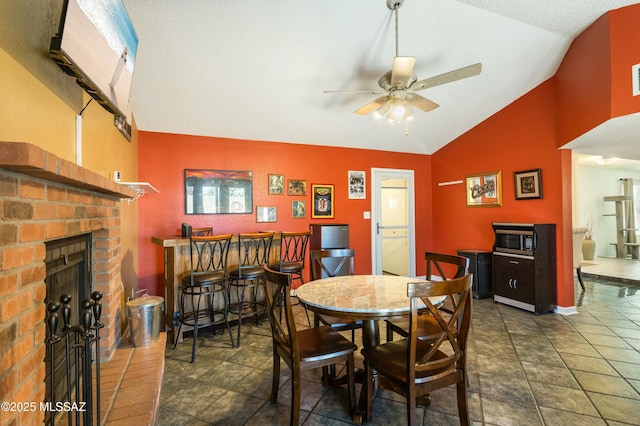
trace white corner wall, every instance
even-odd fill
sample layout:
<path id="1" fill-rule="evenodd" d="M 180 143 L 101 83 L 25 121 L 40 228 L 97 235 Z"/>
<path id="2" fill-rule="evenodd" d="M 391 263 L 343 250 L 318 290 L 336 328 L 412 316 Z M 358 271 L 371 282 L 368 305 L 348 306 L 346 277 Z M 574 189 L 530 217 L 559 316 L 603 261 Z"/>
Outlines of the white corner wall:
<path id="1" fill-rule="evenodd" d="M 620 179 L 627 178 L 640 179 L 640 172 L 627 170 L 616 169 L 603 166 L 578 166 L 576 179 L 578 200 L 574 205 L 579 209 L 573 214 L 574 220 L 574 227 L 586 226 L 587 222 L 591 219 L 593 223 L 594 240 L 596 241 L 596 256 L 603 257 L 616 257 L 615 248 L 611 243 L 616 241 L 616 217 L 603 215 L 615 213 L 615 204 L 611 202 L 604 202 L 603 197 L 607 196 L 622 195 L 622 187 Z"/>

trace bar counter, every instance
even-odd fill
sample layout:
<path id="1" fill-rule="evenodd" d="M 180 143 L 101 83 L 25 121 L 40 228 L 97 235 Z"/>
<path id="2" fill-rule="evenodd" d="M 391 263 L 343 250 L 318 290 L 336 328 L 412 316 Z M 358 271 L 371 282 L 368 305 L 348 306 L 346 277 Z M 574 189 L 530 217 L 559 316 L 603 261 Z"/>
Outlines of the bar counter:
<path id="1" fill-rule="evenodd" d="M 165 325 L 168 332 L 168 338 L 175 340 L 175 330 L 174 321 L 179 314 L 179 307 L 180 285 L 182 277 L 190 272 L 189 238 L 183 238 L 179 236 L 159 236 L 157 237 L 151 237 L 151 242 L 163 248 L 164 256 L 163 276 L 165 307 Z M 234 235 L 229 249 L 228 258 L 228 267 L 238 264 L 238 236 Z M 280 233 L 277 232 L 274 236 L 270 254 L 270 263 L 279 261 L 280 245 Z M 183 325 L 178 341 L 182 341 L 182 335 L 186 331 L 192 331 L 191 327 Z"/>

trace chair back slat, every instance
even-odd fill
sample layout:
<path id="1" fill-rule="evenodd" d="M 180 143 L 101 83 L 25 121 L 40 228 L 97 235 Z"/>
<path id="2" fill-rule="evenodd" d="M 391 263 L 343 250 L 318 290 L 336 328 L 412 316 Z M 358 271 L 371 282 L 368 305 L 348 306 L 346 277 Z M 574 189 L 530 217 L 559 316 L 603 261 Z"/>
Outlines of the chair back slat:
<path id="1" fill-rule="evenodd" d="M 301 263 L 303 268 L 305 263 L 307 247 L 310 235 L 310 231 L 305 231 L 301 232 L 281 232 L 281 244 L 280 267 L 284 263 L 293 263 L 291 262 Z"/>
<path id="2" fill-rule="evenodd" d="M 242 233 L 238 234 L 238 262 L 240 278 L 242 275 L 242 269 L 260 267 L 268 263 L 270 256 L 270 252 L 274 234 L 274 232 L 259 232 L 255 233 Z"/>
<path id="3" fill-rule="evenodd" d="M 323 278 L 323 273 L 328 277 L 332 277 L 340 275 L 353 275 L 354 271 L 354 261 L 355 251 L 352 249 L 328 249 L 324 250 L 313 250 L 310 252 L 311 262 L 311 279 L 315 280 Z M 332 259 L 332 262 L 327 262 L 328 259 Z M 347 265 L 346 271 L 343 271 L 345 266 Z"/>
<path id="4" fill-rule="evenodd" d="M 431 252 L 425 252 L 425 258 L 427 265 L 426 280 L 432 280 L 435 273 L 434 268 L 439 276 L 444 280 L 461 277 L 468 273 L 469 264 L 469 260 L 467 257 Z M 448 273 L 455 267 L 455 271 L 453 274 Z"/>
<path id="5" fill-rule="evenodd" d="M 461 277 L 445 281 L 409 283 L 407 289 L 408 296 L 411 300 L 409 343 L 407 352 L 408 366 L 414 370 L 413 374 L 415 378 L 415 372 L 433 371 L 453 366 L 463 357 L 466 350 L 466 341 L 471 321 L 472 297 L 472 275 L 468 274 Z M 429 349 L 417 360 L 419 337 L 416 332 L 418 320 L 422 306 L 426 306 L 429 312 L 435 319 L 440 328 L 440 332 L 437 338 L 431 342 Z M 451 314 L 444 318 L 442 310 L 435 306 L 429 298 L 442 296 L 453 299 L 455 303 L 454 309 Z"/>
<path id="6" fill-rule="evenodd" d="M 293 359 L 300 358 L 295 355 L 298 350 L 296 326 L 292 309 L 290 296 L 291 278 L 290 274 L 282 273 L 271 269 L 265 264 L 265 298 L 269 320 L 271 325 L 273 337 L 285 351 L 289 353 Z"/>
<path id="7" fill-rule="evenodd" d="M 220 272 L 226 276 L 227 259 L 229 249 L 232 238 L 232 234 L 224 234 L 215 236 L 191 236 L 190 241 L 191 275 L 191 280 L 193 285 L 193 277 L 199 274 L 206 274 Z"/>

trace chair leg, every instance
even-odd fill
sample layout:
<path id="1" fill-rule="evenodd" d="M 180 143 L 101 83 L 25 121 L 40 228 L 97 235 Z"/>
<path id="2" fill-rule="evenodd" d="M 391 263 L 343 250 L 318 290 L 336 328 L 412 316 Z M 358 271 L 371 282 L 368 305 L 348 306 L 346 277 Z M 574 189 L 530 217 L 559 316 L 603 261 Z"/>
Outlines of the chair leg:
<path id="1" fill-rule="evenodd" d="M 277 402 L 279 386 L 280 370 L 280 358 L 275 348 L 274 347 L 273 354 L 273 369 L 272 386 L 270 398 L 270 403 L 275 403 Z"/>
<path id="2" fill-rule="evenodd" d="M 410 388 L 406 398 L 407 412 L 407 425 L 415 426 L 416 422 L 416 395 L 415 388 L 412 389 Z"/>
<path id="3" fill-rule="evenodd" d="M 228 318 L 228 307 L 230 302 L 228 298 L 228 294 L 225 288 L 222 292 L 223 302 L 224 303 L 223 312 L 225 324 L 230 338 L 232 348 L 235 348 L 233 337 Z"/>
<path id="4" fill-rule="evenodd" d="M 290 380 L 292 385 L 291 389 L 292 397 L 291 414 L 290 425 L 298 425 L 299 421 L 300 401 L 300 391 L 301 373 L 298 365 L 298 368 L 292 368 L 291 374 L 292 376 Z"/>
<path id="5" fill-rule="evenodd" d="M 583 291 L 585 290 L 585 285 L 584 285 L 581 273 L 581 266 L 578 266 L 576 269 L 577 278 L 578 278 L 580 284 Z"/>
<path id="6" fill-rule="evenodd" d="M 194 322 L 193 337 L 192 350 L 191 363 L 195 363 L 195 357 L 197 341 L 198 333 L 198 328 L 199 310 L 201 299 L 201 293 L 197 299 L 197 305 L 192 307 L 193 308 Z M 193 302 L 193 296 L 192 299 Z"/>
<path id="7" fill-rule="evenodd" d="M 353 353 L 348 355 L 347 362 L 347 382 L 349 398 L 350 413 L 353 415 L 356 410 L 356 405 L 355 382 L 355 366 L 354 357 Z"/>
<path id="8" fill-rule="evenodd" d="M 174 344 L 173 349 L 176 349 L 180 334 L 182 325 L 183 324 L 184 308 L 184 294 L 183 292 L 180 296 L 180 316 L 179 325 L 177 331 L 174 336 Z"/>
<path id="9" fill-rule="evenodd" d="M 468 375 L 464 374 L 462 380 L 456 384 L 457 392 L 457 397 L 459 417 L 461 426 L 468 426 L 470 423 L 467 398 L 467 376 Z"/>

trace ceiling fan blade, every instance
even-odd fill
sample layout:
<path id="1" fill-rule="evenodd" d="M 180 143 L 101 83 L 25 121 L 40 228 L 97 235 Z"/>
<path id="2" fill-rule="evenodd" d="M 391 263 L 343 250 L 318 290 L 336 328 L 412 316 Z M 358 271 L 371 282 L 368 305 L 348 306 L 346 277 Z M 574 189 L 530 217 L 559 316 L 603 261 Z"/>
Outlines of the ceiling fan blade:
<path id="1" fill-rule="evenodd" d="M 326 90 L 322 92 L 325 93 L 334 93 L 355 94 L 365 94 L 363 93 L 370 94 L 375 94 L 373 95 L 385 93 L 387 92 L 383 90 L 343 90 L 345 91 L 339 90 Z"/>
<path id="2" fill-rule="evenodd" d="M 451 82 L 470 77 L 480 74 L 482 67 L 482 63 L 478 63 L 451 71 L 435 76 L 415 82 L 411 85 L 410 89 L 414 91 L 421 90 L 432 87 Z"/>
<path id="3" fill-rule="evenodd" d="M 397 87 L 401 87 L 406 88 L 411 77 L 415 63 L 417 58 L 413 57 L 396 56 L 393 61 L 393 65 L 391 73 L 391 78 L 390 82 L 392 86 Z"/>
<path id="4" fill-rule="evenodd" d="M 363 115 L 368 113 L 378 108 L 383 105 L 389 100 L 389 96 L 382 96 L 354 111 L 355 114 L 361 114 Z"/>
<path id="5" fill-rule="evenodd" d="M 416 107 L 426 112 L 428 112 L 439 107 L 440 106 L 436 103 L 417 94 L 413 93 L 408 93 L 405 98 L 411 105 Z"/>

